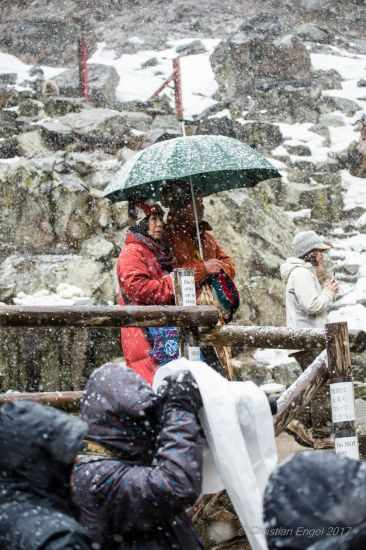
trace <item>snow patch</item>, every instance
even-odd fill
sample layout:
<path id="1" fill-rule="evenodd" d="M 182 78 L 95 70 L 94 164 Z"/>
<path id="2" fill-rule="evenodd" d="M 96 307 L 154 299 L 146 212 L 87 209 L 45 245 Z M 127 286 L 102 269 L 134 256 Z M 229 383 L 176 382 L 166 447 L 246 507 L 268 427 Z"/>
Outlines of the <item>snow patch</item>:
<path id="1" fill-rule="evenodd" d="M 116 90 L 117 99 L 121 101 L 139 100 L 144 101 L 148 100 L 151 96 L 172 73 L 172 60 L 177 57 L 175 46 L 188 43 L 192 40 L 187 40 L 182 41 L 170 41 L 171 48 L 163 50 L 146 50 L 131 54 L 127 54 L 117 57 L 115 51 L 106 47 L 104 43 L 99 44 L 97 50 L 88 62 L 93 63 L 101 63 L 115 67 L 120 77 L 120 82 Z M 182 83 L 182 91 L 185 119 L 193 118 L 217 102 L 212 98 L 218 88 L 210 62 L 210 54 L 221 40 L 201 40 L 207 50 L 207 53 L 181 57 Z M 158 64 L 152 67 L 141 68 L 144 63 L 153 57 L 157 58 Z M 161 92 L 167 95 L 173 104 L 174 100 L 174 92 L 169 88 Z"/>
<path id="2" fill-rule="evenodd" d="M 51 291 L 44 289 L 37 291 L 33 294 L 27 294 L 21 291 L 13 300 L 15 305 L 28 306 L 62 306 L 85 305 L 91 305 L 93 302 L 91 298 L 85 295 L 83 291 L 78 287 L 63 283 L 60 283 L 56 289 L 56 293 L 51 292 Z"/>

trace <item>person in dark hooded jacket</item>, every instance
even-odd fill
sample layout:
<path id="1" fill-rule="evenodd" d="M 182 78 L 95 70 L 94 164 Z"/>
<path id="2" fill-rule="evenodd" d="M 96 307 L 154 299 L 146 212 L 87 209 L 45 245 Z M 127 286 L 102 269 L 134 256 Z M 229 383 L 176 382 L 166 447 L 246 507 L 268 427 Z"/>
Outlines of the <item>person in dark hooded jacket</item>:
<path id="1" fill-rule="evenodd" d="M 192 505 L 200 494 L 201 486 L 203 441 L 196 413 L 202 404 L 199 392 L 190 373 L 185 373 L 176 380 L 169 380 L 163 396 L 155 394 L 149 385 L 131 369 L 119 364 L 109 363 L 94 371 L 87 384 L 81 406 L 81 417 L 89 424 L 87 453 L 79 455 L 74 468 L 73 482 L 75 502 L 81 510 L 81 522 L 87 527 L 91 537 L 104 550 L 165 550 L 169 549 L 196 550 L 202 547 L 185 512 L 186 508 Z"/>
<path id="2" fill-rule="evenodd" d="M 19 401 L 12 403 L 7 403 L 0 407 L 0 548 L 10 550 L 85 550 L 93 548 L 86 531 L 73 517 L 75 510 L 72 505 L 70 497 L 70 483 L 72 464 L 77 452 L 82 448 L 86 427 L 85 423 L 78 419 L 49 407 L 26 401 Z"/>
<path id="3" fill-rule="evenodd" d="M 308 451 L 294 455 L 275 470 L 269 479 L 264 496 L 264 516 L 267 541 L 269 550 L 365 550 L 366 544 L 366 463 L 324 451 Z"/>

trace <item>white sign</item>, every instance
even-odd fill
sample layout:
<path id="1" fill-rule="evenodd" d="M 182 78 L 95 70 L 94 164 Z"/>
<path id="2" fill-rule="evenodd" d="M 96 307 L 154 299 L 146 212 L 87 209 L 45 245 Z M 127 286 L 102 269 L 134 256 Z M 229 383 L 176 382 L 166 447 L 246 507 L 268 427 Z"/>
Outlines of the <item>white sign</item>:
<path id="1" fill-rule="evenodd" d="M 358 440 L 357 436 L 352 436 L 350 437 L 335 438 L 335 450 L 337 455 L 341 455 L 346 456 L 350 458 L 359 459 L 359 453 Z"/>
<path id="2" fill-rule="evenodd" d="M 331 384 L 330 385 L 331 404 L 332 414 L 332 419 L 333 423 L 351 421 L 355 421 L 355 408 L 354 395 L 353 382 L 340 382 Z"/>
<path id="3" fill-rule="evenodd" d="M 199 361 L 201 360 L 201 356 L 200 347 L 194 346 L 188 346 L 188 359 L 192 361 Z"/>
<path id="4" fill-rule="evenodd" d="M 184 306 L 196 306 L 196 293 L 194 276 L 188 276 L 186 275 L 181 277 L 180 282 L 181 280 L 182 304 Z"/>

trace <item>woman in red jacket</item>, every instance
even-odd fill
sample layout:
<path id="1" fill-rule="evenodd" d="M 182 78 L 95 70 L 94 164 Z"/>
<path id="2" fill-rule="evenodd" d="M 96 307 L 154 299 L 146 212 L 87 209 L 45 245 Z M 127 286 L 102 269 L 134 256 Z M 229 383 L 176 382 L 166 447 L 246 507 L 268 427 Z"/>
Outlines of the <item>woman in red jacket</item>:
<path id="1" fill-rule="evenodd" d="M 163 212 L 159 205 L 152 206 L 144 205 L 144 210 L 147 214 L 143 220 L 128 231 L 126 238 L 125 245 L 120 254 L 117 265 L 117 274 L 119 285 L 119 304 L 147 305 L 165 305 L 174 304 L 173 280 L 170 274 L 173 268 L 170 252 L 163 238 L 164 225 L 163 220 Z M 157 367 L 167 361 L 174 359 L 178 356 L 178 341 L 176 329 L 167 327 L 160 329 L 143 329 L 135 327 L 121 328 L 121 340 L 122 348 L 127 365 L 143 377 L 147 382 L 151 383 Z"/>

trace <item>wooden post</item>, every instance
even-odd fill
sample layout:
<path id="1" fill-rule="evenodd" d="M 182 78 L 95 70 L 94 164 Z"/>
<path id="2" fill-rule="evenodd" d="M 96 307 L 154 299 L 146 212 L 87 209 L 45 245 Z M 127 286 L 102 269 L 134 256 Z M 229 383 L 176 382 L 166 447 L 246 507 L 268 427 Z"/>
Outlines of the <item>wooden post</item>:
<path id="1" fill-rule="evenodd" d="M 332 323 L 326 325 L 326 340 L 328 361 L 330 376 L 330 387 L 332 418 L 336 453 L 358 459 L 359 457 L 359 448 L 355 425 L 355 406 L 353 382 L 347 323 Z"/>
<path id="2" fill-rule="evenodd" d="M 327 366 L 327 358 L 325 349 L 300 376 L 280 397 L 277 402 L 277 413 L 274 418 L 275 431 L 276 435 L 283 431 L 300 410 L 310 402 L 318 390 L 329 379 L 329 372 Z"/>

